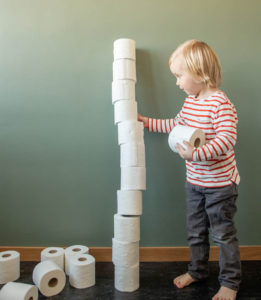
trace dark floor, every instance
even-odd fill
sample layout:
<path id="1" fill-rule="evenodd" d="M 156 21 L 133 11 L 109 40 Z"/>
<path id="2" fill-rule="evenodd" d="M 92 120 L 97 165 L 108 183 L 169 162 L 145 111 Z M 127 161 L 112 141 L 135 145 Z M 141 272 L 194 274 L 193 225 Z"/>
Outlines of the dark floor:
<path id="1" fill-rule="evenodd" d="M 187 266 L 187 262 L 173 262 L 169 263 L 140 263 L 140 289 L 132 293 L 123 293 L 114 289 L 114 267 L 112 263 L 96 263 L 96 286 L 86 289 L 77 289 L 70 287 L 68 280 L 65 288 L 59 295 L 49 298 L 55 300 L 69 300 L 101 299 L 132 300 L 137 299 L 148 300 L 155 299 L 159 300 L 164 299 L 189 300 L 209 300 L 215 294 L 219 287 L 217 278 L 218 274 L 218 265 L 215 261 L 210 263 L 210 275 L 209 279 L 201 283 L 195 283 L 188 287 L 180 290 L 173 286 L 172 279 L 177 276 L 186 271 Z M 246 262 L 242 262 L 243 278 L 240 291 L 237 299 L 257 300 L 261 300 L 261 261 L 250 261 Z M 17 282 L 32 283 L 32 272 L 36 263 L 32 262 L 21 262 L 21 277 Z M 45 299 L 47 298 L 39 294 L 39 299 Z"/>

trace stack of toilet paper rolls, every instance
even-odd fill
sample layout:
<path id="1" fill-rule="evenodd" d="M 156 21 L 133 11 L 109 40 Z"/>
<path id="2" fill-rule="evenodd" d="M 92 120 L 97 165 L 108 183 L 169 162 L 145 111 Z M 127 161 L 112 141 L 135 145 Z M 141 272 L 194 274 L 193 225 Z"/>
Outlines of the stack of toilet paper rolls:
<path id="1" fill-rule="evenodd" d="M 139 289 L 139 251 L 140 229 L 140 216 L 142 213 L 142 190 L 146 189 L 145 149 L 144 138 L 144 130 L 143 123 L 137 120 L 137 104 L 135 96 L 136 70 L 136 56 L 135 41 L 130 39 L 119 39 L 114 42 L 113 80 L 112 85 L 112 102 L 114 106 L 114 121 L 118 128 L 118 143 L 120 146 L 121 188 L 117 193 L 117 214 L 114 215 L 114 237 L 112 240 L 112 260 L 115 266 L 115 288 L 120 291 L 127 292 L 131 292 Z"/>

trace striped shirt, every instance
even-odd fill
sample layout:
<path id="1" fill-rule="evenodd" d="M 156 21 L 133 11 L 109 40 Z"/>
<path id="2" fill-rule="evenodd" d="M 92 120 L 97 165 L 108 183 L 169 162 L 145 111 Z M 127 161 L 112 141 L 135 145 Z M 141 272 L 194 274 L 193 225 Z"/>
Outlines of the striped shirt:
<path id="1" fill-rule="evenodd" d="M 186 161 L 187 177 L 187 181 L 193 184 L 206 187 L 220 187 L 229 185 L 233 182 L 239 184 L 240 179 L 236 164 L 235 155 L 233 147 L 235 146 L 237 138 L 237 126 L 238 120 L 236 110 L 234 106 L 223 91 L 219 90 L 206 99 L 198 99 L 194 96 L 188 96 L 185 101 L 181 110 L 174 119 L 155 119 L 149 118 L 149 131 L 165 133 L 169 133 L 175 125 L 182 125 L 200 129 L 205 133 L 206 139 L 206 143 L 201 147 L 193 149 L 193 161 Z"/>

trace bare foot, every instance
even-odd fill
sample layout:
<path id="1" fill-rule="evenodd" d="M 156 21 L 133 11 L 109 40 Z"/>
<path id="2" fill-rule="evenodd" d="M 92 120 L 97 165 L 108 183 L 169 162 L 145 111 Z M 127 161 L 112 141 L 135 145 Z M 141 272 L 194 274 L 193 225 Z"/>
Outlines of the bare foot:
<path id="1" fill-rule="evenodd" d="M 183 288 L 187 286 L 196 281 L 198 281 L 194 279 L 188 274 L 190 273 L 186 273 L 184 274 L 183 274 L 175 278 L 173 282 L 175 286 L 176 285 L 179 288 Z"/>
<path id="2" fill-rule="evenodd" d="M 236 293 L 236 291 L 231 289 L 224 286 L 221 286 L 218 292 L 212 299 L 213 300 L 235 300 L 236 298 L 237 291 Z"/>

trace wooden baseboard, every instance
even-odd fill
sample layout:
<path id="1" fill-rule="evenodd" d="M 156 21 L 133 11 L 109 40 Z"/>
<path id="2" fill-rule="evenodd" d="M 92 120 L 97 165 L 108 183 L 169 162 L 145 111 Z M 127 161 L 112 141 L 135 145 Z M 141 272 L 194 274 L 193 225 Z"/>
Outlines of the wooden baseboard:
<path id="1" fill-rule="evenodd" d="M 140 247 L 140 262 L 163 262 L 186 261 L 190 261 L 190 256 L 189 247 Z M 42 250 L 47 247 L 38 247 L 0 246 L 0 252 L 9 250 L 13 250 L 18 251 L 21 255 L 21 261 L 40 261 L 40 254 Z M 90 247 L 90 254 L 94 256 L 97 262 L 112 262 L 112 247 Z M 240 246 L 241 260 L 261 260 L 261 246 Z M 215 245 L 210 248 L 210 261 L 218 261 L 218 249 Z"/>

